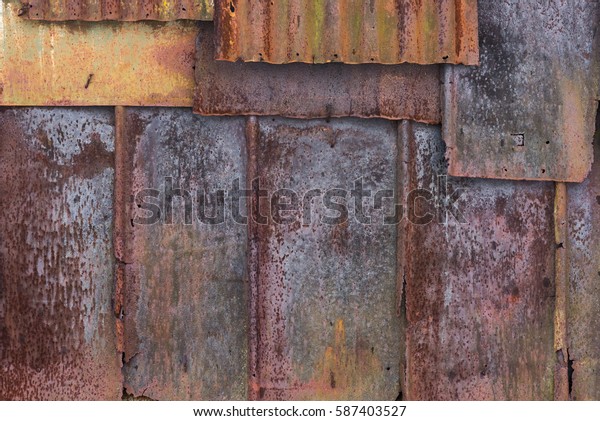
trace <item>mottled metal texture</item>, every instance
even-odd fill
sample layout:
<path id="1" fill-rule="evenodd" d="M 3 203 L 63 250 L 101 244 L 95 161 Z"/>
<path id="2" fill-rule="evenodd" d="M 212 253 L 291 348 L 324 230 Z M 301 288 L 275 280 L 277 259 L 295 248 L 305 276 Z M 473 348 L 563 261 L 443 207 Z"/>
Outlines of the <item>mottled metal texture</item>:
<path id="1" fill-rule="evenodd" d="M 0 105 L 76 105 L 87 106 L 110 105 L 180 106 L 191 107 L 194 89 L 194 55 L 197 30 L 196 22 L 183 22 L 161 23 L 154 22 L 122 23 L 111 22 L 99 24 L 81 22 L 59 23 L 31 22 L 17 16 L 20 3 L 10 0 L 1 2 L 1 24 L 3 29 L 0 52 Z"/>
<path id="2" fill-rule="evenodd" d="M 204 24 L 197 41 L 196 78 L 197 83 L 194 112 L 204 115 L 274 115 L 299 118 L 319 118 L 349 116 L 372 118 L 379 117 L 390 119 L 409 119 L 430 123 L 441 123 L 439 76 L 439 66 L 425 66 L 411 65 L 387 66 L 375 65 L 349 66 L 338 63 L 317 66 L 301 63 L 295 63 L 283 66 L 275 66 L 264 63 L 235 63 L 214 61 L 214 33 L 211 24 Z"/>
<path id="3" fill-rule="evenodd" d="M 444 114 L 444 139 L 448 146 L 449 174 L 457 176 L 509 179 L 546 180 L 581 182 L 588 174 L 593 159 L 591 141 L 594 131 L 595 105 L 600 86 L 600 2 L 584 0 L 539 0 L 523 2 L 511 1 L 481 0 L 479 5 L 481 34 L 481 65 L 478 69 L 447 66 Z"/>
<path id="4" fill-rule="evenodd" d="M 115 320 L 111 308 L 114 262 L 112 243 L 114 160 L 114 135 L 111 109 L 43 109 L 21 108 L 0 110 L 0 400 L 77 400 L 120 399 L 122 387 L 120 357 L 116 350 Z"/>
<path id="5" fill-rule="evenodd" d="M 251 315 L 251 342 L 256 360 L 251 362 L 250 378 L 252 398 L 268 400 L 290 399 L 393 400 L 399 395 L 400 328 L 396 307 L 396 226 L 383 224 L 381 211 L 366 210 L 373 218 L 371 224 L 359 223 L 353 216 L 354 203 L 349 193 L 356 179 L 363 178 L 364 189 L 394 189 L 395 177 L 397 129 L 395 123 L 378 120 L 363 121 L 351 119 L 315 120 L 311 121 L 259 118 L 249 130 L 249 179 L 259 178 L 260 186 L 254 185 L 254 201 L 251 225 L 251 260 L 249 268 L 255 314 Z M 333 188 L 347 189 L 348 220 L 334 224 L 326 224 L 324 217 L 336 217 L 336 211 L 324 207 L 324 196 L 311 199 L 310 190 L 319 189 L 324 193 Z M 273 211 L 272 203 L 287 201 L 274 193 L 280 189 L 292 189 L 300 200 L 292 205 L 293 210 L 281 212 Z M 267 197 L 259 197 L 259 187 L 273 198 L 270 208 Z M 268 217 L 263 221 L 257 218 L 256 203 L 260 203 L 260 215 Z M 287 219 L 278 221 L 277 215 Z M 339 198 L 333 202 L 345 202 Z"/>
<path id="6" fill-rule="evenodd" d="M 568 354 L 572 367 L 571 398 L 575 400 L 600 400 L 600 316 L 600 247 L 600 112 L 598 116 L 594 151 L 596 158 L 589 176 L 582 184 L 568 186 L 569 202 L 568 212 L 569 232 L 568 250 L 569 254 L 569 279 L 570 283 L 568 320 L 569 324 L 569 347 Z"/>
<path id="7" fill-rule="evenodd" d="M 537 400 L 553 398 L 553 375 L 555 356 L 553 346 L 554 276 L 553 183 L 516 182 L 449 178 L 446 183 L 437 177 L 447 175 L 443 144 L 438 127 L 405 122 L 401 131 L 407 147 L 405 190 L 427 189 L 436 196 L 461 197 L 455 202 L 465 221 L 460 224 L 440 201 L 438 208 L 420 198 L 413 207 L 416 215 L 434 214 L 436 218 L 427 225 L 407 224 L 405 268 L 407 375 L 405 398 L 412 400 Z"/>
<path id="8" fill-rule="evenodd" d="M 57 21 L 104 21 L 108 20 L 127 21 L 140 21 L 144 20 L 169 21 L 185 19 L 190 20 L 212 20 L 214 11 L 213 0 L 23 0 L 22 12 L 24 16 L 34 20 Z"/>
<path id="9" fill-rule="evenodd" d="M 315 63 L 341 62 L 346 63 L 372 63 L 395 64 L 407 62 L 421 64 L 446 63 L 461 63 L 471 65 L 478 64 L 477 0 L 370 0 L 283 0 L 279 1 L 259 0 L 217 0 L 215 6 L 215 21 L 217 25 L 217 60 L 263 62 L 278 64 L 294 62 Z"/>
<path id="10" fill-rule="evenodd" d="M 230 190 L 231 183 L 238 178 L 243 187 L 245 180 L 244 119 L 204 118 L 193 115 L 190 109 L 131 109 L 123 110 L 117 160 L 119 169 L 118 192 L 122 195 L 117 212 L 128 215 L 121 219 L 130 223 L 128 232 L 120 222 L 119 236 L 125 236 L 118 251 L 122 265 L 123 285 L 124 362 L 125 388 L 129 394 L 161 400 L 244 400 L 247 396 L 247 298 L 245 278 L 246 262 L 246 226 L 226 218 L 224 223 L 211 225 L 200 221 L 197 192 L 211 194 L 210 204 L 217 189 Z M 185 199 L 169 194 L 167 190 L 168 177 L 172 177 L 173 189 L 187 189 L 194 204 L 188 221 L 185 217 Z M 147 203 L 161 203 L 161 219 L 152 224 L 144 224 L 141 219 L 148 216 Z M 158 199 L 137 196 L 143 189 L 158 189 Z M 167 203 L 173 203 L 172 213 L 167 210 Z M 208 205 L 208 214 L 212 215 L 213 207 Z"/>

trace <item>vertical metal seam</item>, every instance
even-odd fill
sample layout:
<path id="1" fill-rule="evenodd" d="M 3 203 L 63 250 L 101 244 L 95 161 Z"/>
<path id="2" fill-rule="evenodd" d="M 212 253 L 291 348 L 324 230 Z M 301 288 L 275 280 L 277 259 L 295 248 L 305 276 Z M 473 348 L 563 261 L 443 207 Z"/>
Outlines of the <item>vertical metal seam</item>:
<path id="1" fill-rule="evenodd" d="M 123 106 L 116 106 L 114 111 L 115 121 L 115 148 L 114 163 L 115 173 L 114 177 L 113 216 L 114 220 L 113 235 L 113 247 L 115 259 L 115 272 L 114 301 L 113 308 L 116 326 L 117 344 L 117 352 L 122 355 L 125 351 L 125 337 L 123 317 L 124 300 L 125 274 L 126 237 L 124 233 L 126 229 L 127 217 L 128 212 L 126 206 L 127 202 L 128 190 L 125 173 L 127 155 L 125 141 L 125 110 Z M 121 368 L 123 368 L 123 362 L 124 358 L 121 358 Z M 121 382 L 125 383 L 123 377 Z"/>
<path id="2" fill-rule="evenodd" d="M 402 370 L 401 389 L 404 400 L 411 400 L 409 369 L 410 359 L 406 334 L 408 325 L 408 321 L 406 317 L 406 302 L 408 295 L 406 292 L 407 285 L 406 278 L 406 267 L 407 261 L 406 248 L 409 224 L 404 217 L 405 208 L 402 208 L 402 219 L 399 221 L 397 229 L 397 252 L 398 256 L 397 277 L 398 296 L 399 304 L 398 308 L 402 323 L 403 332 L 401 332 L 401 338 L 403 342 L 404 352 L 402 356 L 401 366 Z M 401 206 L 404 206 L 404 200 L 410 189 L 410 172 L 407 165 L 411 161 L 409 140 L 412 124 L 409 120 L 398 121 L 397 150 L 397 177 L 398 199 Z M 402 313 L 402 304 L 404 304 L 404 313 Z"/>
<path id="3" fill-rule="evenodd" d="M 567 224 L 568 208 L 567 188 L 565 183 L 555 182 L 554 220 L 555 240 L 555 302 L 554 325 L 554 348 L 556 355 L 556 363 L 554 385 L 554 400 L 569 400 L 568 355 L 568 330 L 567 322 L 568 288 L 568 228 Z"/>
<path id="4" fill-rule="evenodd" d="M 258 147 L 259 127 L 257 117 L 251 116 L 246 119 L 246 126 L 245 130 L 247 166 L 246 171 L 246 188 L 251 194 L 247 201 L 247 238 L 248 242 L 247 267 L 249 290 L 249 364 L 248 395 L 250 400 L 259 400 L 260 390 L 259 351 L 260 319 L 258 314 L 259 306 L 259 293 L 258 289 L 259 279 L 258 227 L 253 218 L 253 209 L 254 205 L 258 206 L 258 195 L 254 190 L 253 181 L 258 175 Z"/>

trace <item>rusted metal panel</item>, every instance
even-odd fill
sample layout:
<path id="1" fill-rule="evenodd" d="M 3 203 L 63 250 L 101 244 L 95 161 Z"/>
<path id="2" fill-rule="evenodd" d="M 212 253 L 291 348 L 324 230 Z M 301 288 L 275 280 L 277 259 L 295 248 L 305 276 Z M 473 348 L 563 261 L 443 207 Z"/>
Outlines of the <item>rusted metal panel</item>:
<path id="1" fill-rule="evenodd" d="M 283 66 L 275 66 L 264 63 L 237 63 L 214 61 L 214 33 L 211 24 L 204 24 L 201 29 L 197 44 L 196 78 L 197 86 L 194 111 L 203 115 L 274 115 L 299 118 L 320 118 L 345 116 L 368 117 L 381 117 L 389 119 L 410 119 L 430 123 L 441 123 L 439 77 L 439 67 L 411 65 L 387 66 L 375 65 L 349 66 L 337 63 L 318 66 L 301 63 L 295 63 Z"/>
<path id="2" fill-rule="evenodd" d="M 108 20 L 131 21 L 153 20 L 158 21 L 169 21 L 182 19 L 193 20 L 212 20 L 214 11 L 213 0 L 22 0 L 21 15 L 34 20 L 57 21 L 104 21 Z"/>
<path id="3" fill-rule="evenodd" d="M 417 199 L 412 206 L 415 215 L 431 214 L 436 218 L 426 225 L 407 224 L 405 257 L 407 337 L 407 386 L 405 391 L 407 399 L 424 400 L 536 400 L 553 398 L 553 375 L 555 356 L 553 347 L 554 277 L 553 183 L 540 183 L 437 178 L 446 176 L 445 152 L 439 128 L 404 122 L 403 137 L 408 146 L 406 190 L 424 189 L 432 193 L 431 200 Z M 454 203 L 464 219 L 457 220 L 448 203 Z"/>
<path id="4" fill-rule="evenodd" d="M 399 394 L 400 331 L 396 305 L 396 225 L 384 225 L 381 210 L 376 211 L 365 201 L 364 214 L 372 217 L 370 223 L 359 222 L 355 216 L 357 212 L 350 194 L 356 180 L 362 178 L 366 191 L 394 190 L 397 131 L 395 123 L 378 120 L 333 119 L 308 121 L 264 118 L 252 118 L 249 123 L 249 180 L 258 179 L 260 184 L 253 184 L 254 197 L 250 225 L 250 274 L 253 308 L 250 333 L 253 358 L 250 371 L 252 397 L 259 399 L 363 399 L 394 400 Z M 346 203 L 349 218 L 327 222 L 326 217 L 342 216 L 327 205 L 327 198 L 336 203 Z M 345 189 L 346 199 L 327 196 L 333 189 Z M 290 202 L 292 210 L 279 212 L 277 203 Z M 289 189 L 296 193 L 297 202 L 291 194 L 280 189 Z"/>
<path id="5" fill-rule="evenodd" d="M 600 158 L 600 112 L 598 116 L 594 150 L 596 158 L 589 176 L 581 185 L 569 185 L 568 231 L 569 235 L 568 247 L 570 283 L 568 321 L 569 347 L 567 355 L 572 370 L 571 398 L 575 400 L 600 400 L 600 319 L 597 315 L 600 311 Z"/>
<path id="6" fill-rule="evenodd" d="M 548 180 L 581 182 L 589 171 L 593 159 L 591 141 L 594 132 L 595 104 L 600 87 L 600 3 L 596 1 L 578 0 L 566 2 L 562 0 L 539 0 L 527 2 L 484 0 L 480 2 L 481 52 L 481 65 L 478 69 L 447 66 L 444 115 L 444 140 L 448 143 L 449 173 L 456 176 L 510 179 Z"/>
<path id="7" fill-rule="evenodd" d="M 263 62 L 278 64 L 294 62 L 315 63 L 341 62 L 346 63 L 372 63 L 395 64 L 407 62 L 420 64 L 451 63 L 478 64 L 477 0 L 422 0 L 418 2 L 410 0 L 326 0 L 322 1 L 302 0 L 283 1 L 253 0 L 215 0 L 215 21 L 217 25 L 217 60 Z"/>
<path id="8" fill-rule="evenodd" d="M 113 212 L 114 138 L 112 111 L 108 109 L 57 109 L 22 108 L 0 110 L 0 400 L 73 400 L 120 399 L 122 391 L 120 357 L 116 350 L 115 318 L 111 308 L 114 262 L 111 233 Z"/>
<path id="9" fill-rule="evenodd" d="M 234 222 L 227 212 L 223 223 L 209 224 L 200 219 L 199 194 L 208 193 L 212 204 L 218 188 L 229 192 L 235 179 L 245 184 L 244 119 L 204 118 L 194 116 L 189 109 L 122 109 L 124 114 L 117 160 L 120 169 L 119 194 L 127 196 L 118 201 L 122 207 L 116 210 L 128 216 L 122 219 L 130 222 L 130 232 L 125 232 L 122 225 L 118 234 L 131 244 L 120 248 L 119 257 L 122 263 L 124 299 L 123 305 L 125 376 L 125 387 L 129 394 L 161 400 L 245 400 L 247 395 L 247 310 L 245 274 L 246 266 L 246 226 Z M 148 203 L 159 203 L 160 218 L 154 222 L 148 220 Z M 178 198 L 176 189 L 186 189 L 191 205 L 187 205 L 188 199 Z M 143 189 L 156 189 L 156 202 Z M 206 214 L 213 215 L 214 207 L 209 204 Z M 172 212 L 168 208 L 168 203 L 172 203 Z"/>
<path id="10" fill-rule="evenodd" d="M 84 22 L 56 23 L 33 22 L 17 17 L 19 3 L 11 0 L 2 2 L 2 47 L 0 51 L 0 105 L 70 105 L 93 106 L 101 105 L 192 106 L 194 86 L 194 55 L 197 30 L 195 21 L 160 23 L 154 22 L 93 24 Z"/>

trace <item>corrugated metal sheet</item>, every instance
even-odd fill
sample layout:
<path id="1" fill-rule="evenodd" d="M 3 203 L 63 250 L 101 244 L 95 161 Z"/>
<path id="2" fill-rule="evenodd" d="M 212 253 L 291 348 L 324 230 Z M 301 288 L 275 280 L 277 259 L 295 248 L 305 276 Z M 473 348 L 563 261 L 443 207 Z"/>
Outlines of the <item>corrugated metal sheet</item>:
<path id="1" fill-rule="evenodd" d="M 120 223 L 117 244 L 127 243 L 118 249 L 123 279 L 124 366 L 125 386 L 129 394 L 162 400 L 184 399 L 191 400 L 244 400 L 247 396 L 247 310 L 245 274 L 246 266 L 246 226 L 227 218 L 223 224 L 209 225 L 198 220 L 197 193 L 212 193 L 219 189 L 229 190 L 235 178 L 245 183 L 244 119 L 202 118 L 193 115 L 189 109 L 127 109 L 121 119 L 123 123 L 118 140 L 119 185 L 117 190 L 122 197 L 117 208 L 129 231 Z M 173 197 L 172 224 L 166 219 L 169 213 L 166 206 L 168 177 L 172 178 L 173 188 L 186 189 L 196 204 L 191 210 L 191 224 L 186 223 L 184 199 Z M 154 200 L 137 196 L 144 189 L 159 189 L 158 201 L 162 204 L 161 219 L 153 224 L 143 224 L 141 219 L 149 215 L 139 207 Z"/>
<path id="2" fill-rule="evenodd" d="M 169 21 L 182 19 L 197 20 L 212 20 L 214 11 L 213 0 L 23 0 L 21 15 L 35 20 L 58 21 L 69 21 L 73 20 L 88 21 L 103 21 L 107 20 L 130 21 L 152 20 L 159 21 Z"/>
<path id="3" fill-rule="evenodd" d="M 453 197 L 459 189 L 464 189 L 458 208 L 467 223 L 459 223 L 441 207 L 436 208 L 422 199 L 413 205 L 416 216 L 430 212 L 442 217 L 427 225 L 408 224 L 405 240 L 407 381 L 406 397 L 411 400 L 536 400 L 553 398 L 553 373 L 555 358 L 553 346 L 554 276 L 553 185 L 549 183 L 523 183 L 449 178 L 445 185 L 446 166 L 439 128 L 405 122 L 402 132 L 408 151 L 406 177 L 407 191 L 422 188 L 441 196 Z"/>
<path id="4" fill-rule="evenodd" d="M 364 178 L 365 190 L 394 189 L 397 132 L 395 123 L 381 121 L 333 120 L 329 123 L 321 120 L 309 121 L 261 118 L 249 122 L 249 179 L 259 178 L 260 186 L 254 185 L 253 219 L 250 228 L 250 275 L 253 308 L 250 334 L 253 357 L 251 361 L 251 390 L 257 399 L 358 399 L 394 400 L 399 394 L 400 329 L 396 306 L 396 227 L 374 220 L 372 224 L 359 223 L 353 216 L 351 198 L 347 195 L 350 219 L 338 224 L 326 224 L 322 218 L 335 215 L 319 198 L 307 200 L 307 192 L 322 189 L 323 193 L 334 188 L 353 190 L 355 179 Z M 267 196 L 260 198 L 260 214 L 256 210 L 259 188 L 268 192 L 269 197 L 282 188 L 294 190 L 304 205 L 312 206 L 312 212 L 296 209 L 282 213 L 293 219 L 283 223 L 274 218 Z M 258 220 L 259 215 L 271 215 L 263 221 Z"/>
<path id="5" fill-rule="evenodd" d="M 591 141 L 594 131 L 594 121 L 600 82 L 600 3 L 596 1 L 578 0 L 567 2 L 559 0 L 524 2 L 500 2 L 493 0 L 482 0 L 480 4 L 481 48 L 481 66 L 476 69 L 456 68 L 448 67 L 444 113 L 444 138 L 448 145 L 449 173 L 456 176 L 511 179 L 551 180 L 581 182 L 589 172 L 593 158 Z"/>
<path id="6" fill-rule="evenodd" d="M 112 111 L 107 109 L 40 109 L 22 108 L 0 112 L 0 400 L 76 400 L 117 399 L 121 398 L 122 382 L 112 307 L 114 257 L 112 246 L 114 135 L 112 124 Z"/>
<path id="7" fill-rule="evenodd" d="M 231 61 L 263 61 L 277 64 L 293 62 L 318 63 L 338 62 L 349 63 L 375 63 L 394 64 L 406 62 L 423 64 L 442 63 L 462 63 L 472 65 L 478 62 L 477 0 L 422 0 L 417 2 L 412 0 L 328 0 L 322 1 L 298 0 L 291 1 L 243 0 L 217 0 L 215 7 L 215 20 L 217 24 L 217 59 Z"/>
<path id="8" fill-rule="evenodd" d="M 84 106 L 119 105 L 192 106 L 194 87 L 193 69 L 197 28 L 195 22 L 155 23 L 151 22 L 98 24 L 74 22 L 67 24 L 33 22 L 17 17 L 18 3 L 12 0 L 2 2 L 0 49 L 0 105 L 80 105 Z"/>
<path id="9" fill-rule="evenodd" d="M 569 350 L 566 356 L 571 361 L 572 377 L 571 397 L 575 400 L 600 400 L 600 319 L 598 315 L 600 311 L 600 112 L 598 116 L 594 153 L 596 157 L 591 173 L 586 181 L 579 185 L 568 185 L 569 205 L 569 226 L 569 238 L 568 242 L 570 283 L 568 317 Z"/>
<path id="10" fill-rule="evenodd" d="M 201 29 L 197 44 L 196 69 L 197 88 L 194 107 L 194 111 L 203 115 L 274 115 L 302 118 L 320 118 L 345 116 L 368 117 L 381 117 L 391 119 L 410 119 L 430 123 L 441 123 L 439 76 L 439 67 L 411 65 L 389 66 L 374 65 L 348 66 L 338 63 L 319 66 L 297 63 L 281 66 L 275 66 L 264 63 L 239 63 L 219 62 L 214 60 L 214 33 L 211 24 L 204 24 Z"/>

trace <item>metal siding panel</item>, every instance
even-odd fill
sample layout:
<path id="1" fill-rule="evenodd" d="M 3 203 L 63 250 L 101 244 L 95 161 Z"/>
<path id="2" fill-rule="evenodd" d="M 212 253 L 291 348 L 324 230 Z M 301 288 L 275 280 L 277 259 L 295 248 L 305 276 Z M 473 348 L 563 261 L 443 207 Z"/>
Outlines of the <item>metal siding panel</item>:
<path id="1" fill-rule="evenodd" d="M 184 19 L 193 20 L 212 20 L 214 11 L 213 0 L 65 0 L 24 0 L 21 15 L 33 20 L 58 21 L 69 21 L 73 20 L 86 21 L 104 21 L 108 20 L 127 21 L 138 21 L 145 20 L 168 21 Z"/>
<path id="2" fill-rule="evenodd" d="M 337 63 L 319 66 L 297 63 L 281 66 L 275 66 L 264 63 L 237 63 L 214 61 L 214 33 L 211 25 L 203 25 L 197 41 L 196 55 L 196 80 L 197 84 L 194 111 L 203 115 L 275 115 L 300 118 L 318 118 L 347 116 L 366 117 L 381 117 L 391 119 L 410 119 L 431 123 L 441 123 L 439 77 L 439 67 L 411 65 L 388 66 L 374 65 L 350 66 Z"/>
<path id="3" fill-rule="evenodd" d="M 314 63 L 340 62 L 347 63 L 373 63 L 394 64 L 406 62 L 423 64 L 442 63 L 461 63 L 473 65 L 478 63 L 477 4 L 476 0 L 375 0 L 369 2 L 360 0 L 327 0 L 323 1 L 301 0 L 280 1 L 258 0 L 217 0 L 215 6 L 215 20 L 217 24 L 217 59 L 231 61 L 263 61 L 276 64 L 295 62 Z"/>
<path id="4" fill-rule="evenodd" d="M 310 222 L 295 210 L 292 223 L 278 224 L 271 216 L 266 222 L 251 220 L 251 251 L 250 274 L 255 312 L 252 316 L 251 341 L 256 361 L 251 363 L 251 389 L 258 399 L 283 399 L 394 400 L 399 394 L 400 330 L 396 307 L 396 226 L 379 223 L 363 224 L 352 218 L 342 224 L 328 225 L 322 219 L 325 214 L 330 215 L 319 199 L 314 199 Z M 305 121 L 261 118 L 249 146 L 249 154 L 257 171 L 248 178 L 259 177 L 260 187 L 270 195 L 282 188 L 292 189 L 301 197 L 312 189 L 352 188 L 353 180 L 364 177 L 365 188 L 394 190 L 397 134 L 396 124 L 383 121 L 332 120 L 328 123 L 320 120 Z M 265 197 L 261 201 L 262 215 L 269 215 L 269 201 Z"/>
<path id="5" fill-rule="evenodd" d="M 600 320 L 598 316 L 600 308 L 600 159 L 600 112 L 598 115 L 595 148 L 596 160 L 588 177 L 581 185 L 568 185 L 569 207 L 568 229 L 569 235 L 568 247 L 570 268 L 570 304 L 568 312 L 568 333 L 570 341 L 568 353 L 573 368 L 571 397 L 575 400 L 600 400 Z"/>
<path id="6" fill-rule="evenodd" d="M 480 2 L 481 50 L 481 67 L 474 69 L 447 66 L 448 76 L 446 82 L 446 104 L 444 114 L 444 140 L 448 143 L 449 173 L 456 176 L 509 179 L 551 180 L 581 182 L 589 171 L 593 159 L 591 140 L 593 136 L 596 105 L 594 101 L 600 87 L 600 32 L 598 28 L 600 20 L 600 3 L 596 1 L 578 0 L 567 2 L 559 0 L 525 2 L 485 0 Z"/>
<path id="7" fill-rule="evenodd" d="M 114 261 L 111 237 L 114 171 L 114 135 L 111 109 L 51 109 L 22 108 L 0 110 L 0 373 L 0 400 L 75 400 L 120 399 L 122 391 L 120 359 L 116 349 L 115 318 L 111 307 Z"/>
<path id="8" fill-rule="evenodd" d="M 553 197 L 554 189 L 552 183 L 535 183 L 456 179 L 451 178 L 446 189 L 450 197 L 459 189 L 464 189 L 459 208 L 465 219 L 465 223 L 458 223 L 452 216 L 419 201 L 421 208 L 413 207 L 417 215 L 440 212 L 442 218 L 427 225 L 407 224 L 406 249 L 407 377 L 407 398 L 413 400 L 533 400 L 553 398 L 553 373 L 555 358 L 553 348 L 554 274 Z M 406 123 L 403 132 L 409 149 L 407 191 L 422 188 L 443 196 L 441 189 L 435 186 L 446 184 L 437 178 L 447 174 L 439 128 Z"/>
<path id="9" fill-rule="evenodd" d="M 164 205 L 161 220 L 153 225 L 143 225 L 137 218 L 146 214 L 137 212 L 141 203 L 135 194 L 146 188 L 158 189 L 164 204 L 166 177 L 172 177 L 174 185 L 195 192 L 202 190 L 213 192 L 218 188 L 228 190 L 237 177 L 245 184 L 244 119 L 204 118 L 194 116 L 189 109 L 125 109 L 120 165 L 123 169 L 128 165 L 129 175 L 124 177 L 123 182 L 129 181 L 130 192 L 125 188 L 118 190 L 127 197 L 120 202 L 130 228 L 130 232 L 118 231 L 131 244 L 121 251 L 124 267 L 125 387 L 130 394 L 163 400 L 245 400 L 247 395 L 247 311 L 245 274 L 246 264 L 246 227 L 227 218 L 223 224 L 208 225 L 198 220 L 196 194 L 192 194 L 195 201 L 192 224 L 184 224 L 182 198 L 173 200 L 173 224 L 167 224 Z M 133 205 L 129 197 L 136 198 Z"/>
<path id="10" fill-rule="evenodd" d="M 93 106 L 99 105 L 192 106 L 194 83 L 193 70 L 197 27 L 195 22 L 158 23 L 154 22 L 97 24 L 76 22 L 66 24 L 31 22 L 17 17 L 17 2 L 2 2 L 2 22 L 3 28 L 0 52 L 0 105 L 70 105 Z"/>

